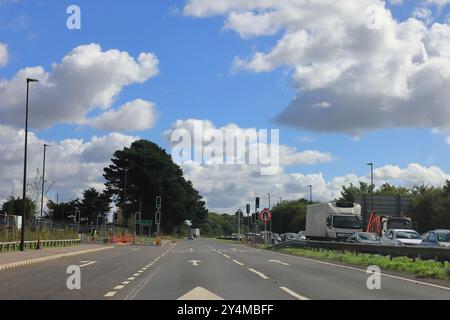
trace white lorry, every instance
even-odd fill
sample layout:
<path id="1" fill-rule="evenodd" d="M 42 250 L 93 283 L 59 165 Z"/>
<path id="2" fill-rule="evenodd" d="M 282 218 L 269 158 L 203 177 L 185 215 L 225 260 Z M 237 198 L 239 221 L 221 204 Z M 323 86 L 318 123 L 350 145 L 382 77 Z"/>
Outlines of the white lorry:
<path id="1" fill-rule="evenodd" d="M 306 219 L 306 240 L 331 241 L 345 241 L 354 233 L 363 231 L 363 227 L 361 211 L 361 206 L 355 203 L 333 202 L 325 203 L 307 206 Z"/>
<path id="2" fill-rule="evenodd" d="M 196 238 L 200 238 L 200 229 L 198 228 L 194 229 L 192 229 L 190 230 L 190 234 Z"/>

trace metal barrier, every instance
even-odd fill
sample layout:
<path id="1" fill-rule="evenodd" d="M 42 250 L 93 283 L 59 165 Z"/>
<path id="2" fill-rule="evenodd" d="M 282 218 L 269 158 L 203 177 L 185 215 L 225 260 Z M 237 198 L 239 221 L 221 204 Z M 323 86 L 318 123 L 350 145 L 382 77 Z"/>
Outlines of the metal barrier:
<path id="1" fill-rule="evenodd" d="M 330 242 L 308 241 L 290 241 L 281 243 L 272 246 L 273 249 L 284 248 L 322 249 L 339 251 L 344 252 L 374 254 L 391 257 L 408 257 L 414 259 L 432 259 L 438 261 L 450 261 L 450 249 L 446 248 L 431 248 L 416 246 L 397 246 L 375 245 L 369 245 L 348 243 Z"/>
<path id="2" fill-rule="evenodd" d="M 79 239 L 72 239 L 70 240 L 53 240 L 31 241 L 25 241 L 25 249 L 38 249 L 38 243 L 40 248 L 51 247 L 65 247 L 75 245 L 79 245 L 82 241 Z M 20 242 L 7 242 L 5 243 L 0 243 L 0 252 L 9 251 L 18 251 L 20 248 Z"/>

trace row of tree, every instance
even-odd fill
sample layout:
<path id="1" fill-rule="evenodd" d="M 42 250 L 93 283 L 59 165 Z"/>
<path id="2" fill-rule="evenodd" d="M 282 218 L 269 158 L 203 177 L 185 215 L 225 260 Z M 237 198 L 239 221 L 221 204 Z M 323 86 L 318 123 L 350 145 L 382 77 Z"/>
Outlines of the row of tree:
<path id="1" fill-rule="evenodd" d="M 94 223 L 105 221 L 113 206 L 117 208 L 115 214 L 116 221 L 125 226 L 133 226 L 136 212 L 141 212 L 143 220 L 154 220 L 156 208 L 155 200 L 157 196 L 162 198 L 162 218 L 161 225 L 163 230 L 168 233 L 177 232 L 184 226 L 186 220 L 192 221 L 193 225 L 199 225 L 207 221 L 208 213 L 202 198 L 192 184 L 184 178 L 181 168 L 172 161 L 171 157 L 166 151 L 150 141 L 142 140 L 133 143 L 130 148 L 116 151 L 111 161 L 113 163 L 104 169 L 105 191 L 99 192 L 94 189 L 84 190 L 82 199 L 75 199 L 69 202 L 57 203 L 48 200 L 46 218 L 56 221 L 74 221 L 76 211 L 80 210 L 82 223 Z M 20 198 L 12 197 L 2 205 L 2 210 L 9 215 L 22 215 L 22 202 Z M 38 205 L 35 200 L 27 199 L 26 219 L 30 220 L 35 216 Z"/>

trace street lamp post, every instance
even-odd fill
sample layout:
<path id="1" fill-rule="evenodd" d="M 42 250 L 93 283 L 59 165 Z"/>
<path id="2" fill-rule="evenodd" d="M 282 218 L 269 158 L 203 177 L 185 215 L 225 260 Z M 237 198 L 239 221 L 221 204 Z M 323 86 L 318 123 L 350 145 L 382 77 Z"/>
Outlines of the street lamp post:
<path id="1" fill-rule="evenodd" d="M 23 203 L 22 218 L 21 233 L 21 237 L 20 250 L 23 251 L 25 250 L 25 228 L 26 206 L 26 193 L 27 171 L 27 154 L 28 132 L 28 121 L 29 99 L 29 84 L 32 82 L 40 82 L 35 79 L 27 78 L 26 81 L 27 85 L 26 98 L 26 110 L 25 131 L 25 135 L 24 158 L 24 162 L 23 185 L 23 200 L 22 198 Z"/>
<path id="2" fill-rule="evenodd" d="M 42 181 L 41 200 L 40 217 L 42 221 L 43 218 L 43 204 L 44 196 L 45 178 L 46 159 L 46 149 L 51 146 L 44 144 L 44 148 L 43 165 L 43 170 Z"/>
<path id="3" fill-rule="evenodd" d="M 269 206 L 268 207 L 269 211 L 271 211 L 271 195 L 269 192 L 268 197 L 268 202 Z M 269 229 L 271 236 L 272 234 L 272 219 L 270 222 L 270 229 L 269 227 L 270 231 Z"/>
<path id="4" fill-rule="evenodd" d="M 313 202 L 313 195 L 312 197 L 313 190 L 312 192 L 313 186 L 311 185 L 308 186 L 310 190 L 310 204 L 314 203 Z"/>
<path id="5" fill-rule="evenodd" d="M 371 167 L 371 185 L 370 189 L 371 193 L 371 210 L 372 214 L 374 210 L 374 187 L 375 189 L 374 182 L 374 172 L 373 168 L 374 164 L 372 163 L 368 163 L 367 165 Z"/>

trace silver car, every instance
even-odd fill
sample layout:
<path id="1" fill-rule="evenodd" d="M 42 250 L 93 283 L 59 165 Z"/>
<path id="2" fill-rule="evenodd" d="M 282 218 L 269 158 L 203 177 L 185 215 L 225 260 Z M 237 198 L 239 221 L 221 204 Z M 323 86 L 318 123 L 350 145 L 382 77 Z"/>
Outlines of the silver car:
<path id="1" fill-rule="evenodd" d="M 423 239 L 422 246 L 431 247 L 435 247 L 450 248 L 450 230 L 433 230 L 423 235 Z"/>
<path id="2" fill-rule="evenodd" d="M 382 242 L 384 245 L 403 246 L 416 246 L 421 245 L 422 241 L 422 237 L 418 232 L 414 230 L 404 229 L 389 229 L 382 238 Z"/>

